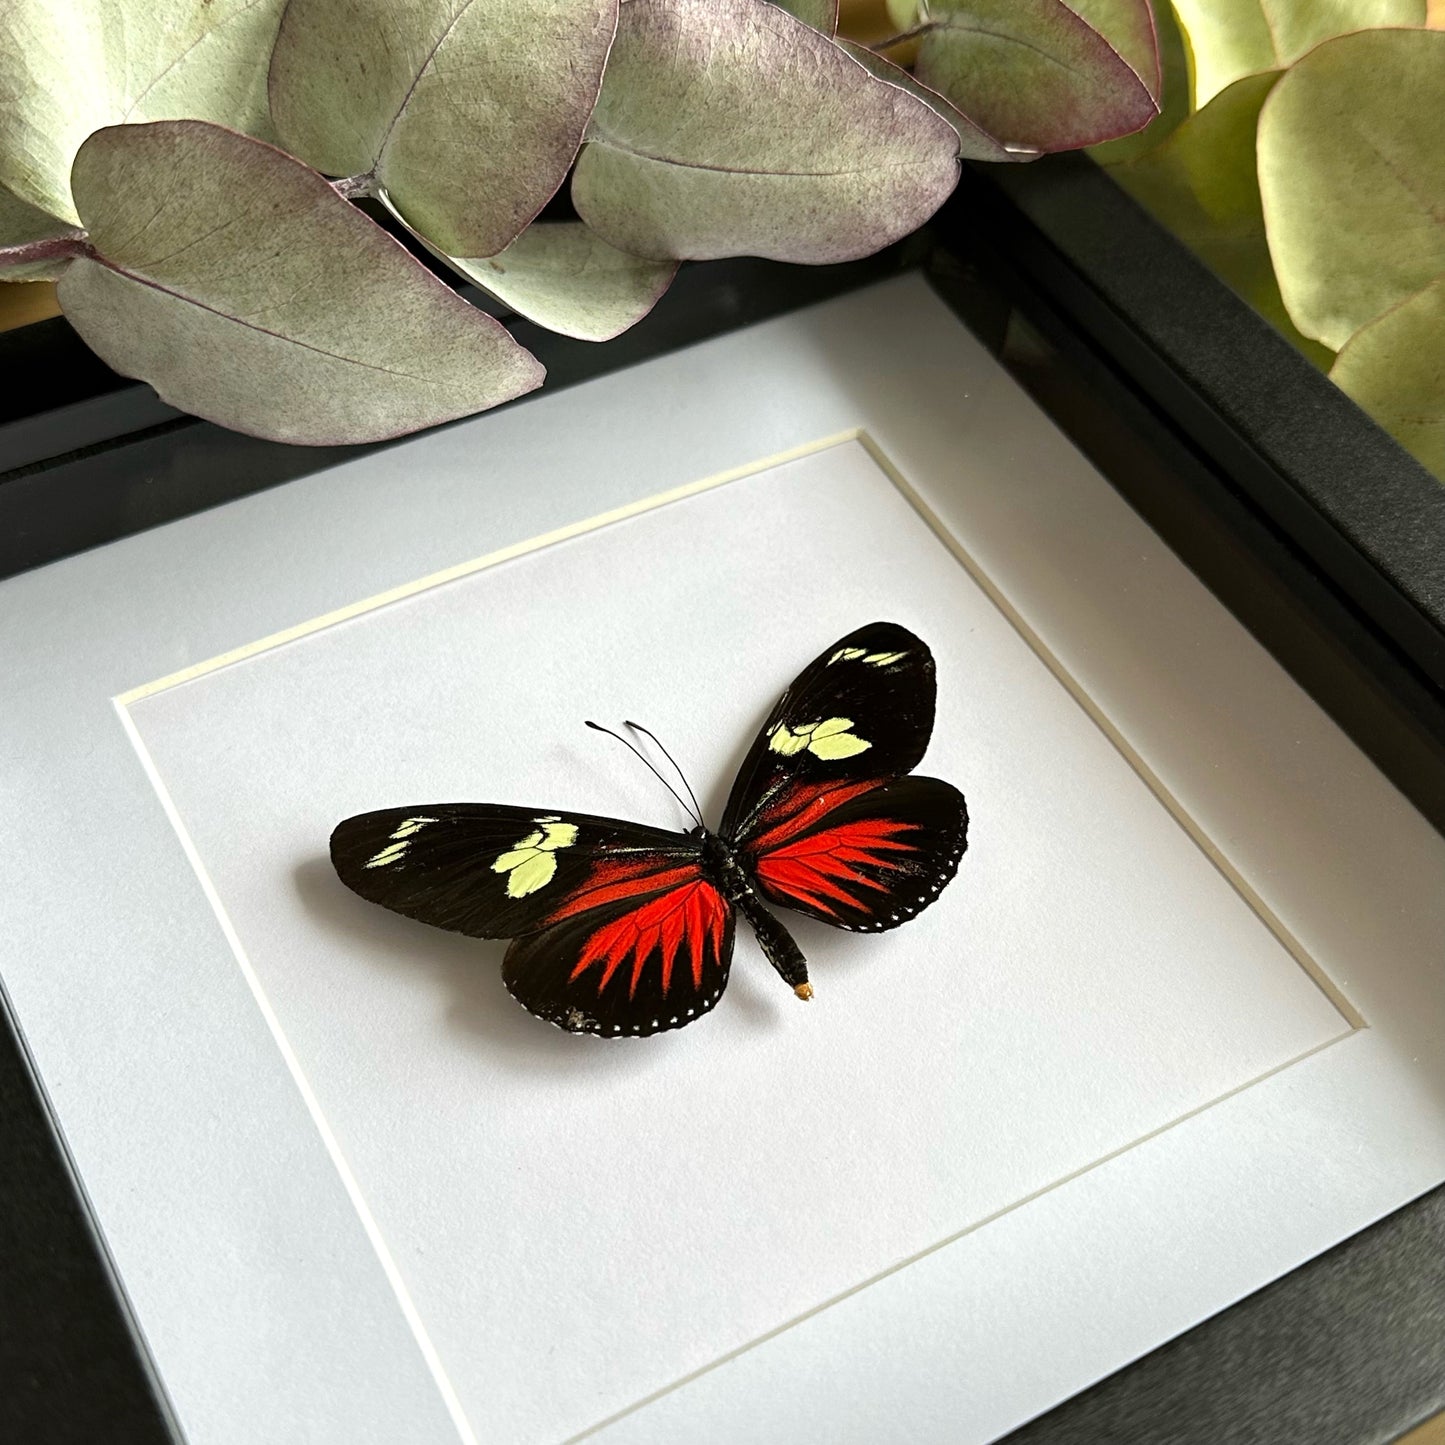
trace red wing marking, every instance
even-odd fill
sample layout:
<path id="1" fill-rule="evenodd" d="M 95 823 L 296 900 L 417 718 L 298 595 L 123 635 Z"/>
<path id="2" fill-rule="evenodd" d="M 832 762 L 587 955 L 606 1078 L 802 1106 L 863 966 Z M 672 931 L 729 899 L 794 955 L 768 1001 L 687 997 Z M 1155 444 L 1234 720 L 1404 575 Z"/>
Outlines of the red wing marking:
<path id="1" fill-rule="evenodd" d="M 903 860 L 896 855 L 918 852 L 912 844 L 900 840 L 898 835 L 919 830 L 919 824 L 879 818 L 869 818 L 826 828 L 758 856 L 755 866 L 758 877 L 768 886 L 836 916 L 839 911 L 828 902 L 833 899 L 854 908 L 863 907 L 863 900 L 849 889 L 889 890 L 888 884 L 862 870 L 870 869 L 887 873 L 899 867 Z"/>
<path id="2" fill-rule="evenodd" d="M 758 821 L 759 833 L 746 841 L 749 850 L 760 854 L 771 851 L 821 820 L 830 812 L 855 797 L 880 785 L 880 780 L 874 779 L 854 783 L 820 782 L 794 784 L 781 790 L 780 795 L 766 807 Z"/>
<path id="3" fill-rule="evenodd" d="M 673 889 L 682 884 L 700 879 L 700 870 L 696 861 L 670 868 L 660 868 L 654 855 L 631 861 L 605 860 L 596 863 L 584 882 L 544 921 L 555 923 L 591 909 L 617 902 L 629 897 Z"/>
<path id="4" fill-rule="evenodd" d="M 599 995 L 626 961 L 631 960 L 629 998 L 634 996 L 647 963 L 655 954 L 659 960 L 662 992 L 666 997 L 684 940 L 688 946 L 692 987 L 701 990 L 706 953 L 710 947 L 713 958 L 721 957 L 729 909 L 721 894 L 709 882 L 697 877 L 695 867 L 680 871 L 690 874 L 692 880 L 675 887 L 600 925 L 587 940 L 569 977 L 574 981 L 594 965 L 601 969 L 597 985 Z"/>

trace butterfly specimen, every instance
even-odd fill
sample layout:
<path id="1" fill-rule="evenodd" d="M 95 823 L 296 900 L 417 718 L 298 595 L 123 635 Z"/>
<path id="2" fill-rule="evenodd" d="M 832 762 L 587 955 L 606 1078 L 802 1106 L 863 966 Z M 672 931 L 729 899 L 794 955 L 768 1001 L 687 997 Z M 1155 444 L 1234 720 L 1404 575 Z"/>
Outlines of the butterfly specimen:
<path id="1" fill-rule="evenodd" d="M 348 818 L 331 835 L 331 858 L 342 881 L 362 897 L 419 921 L 475 937 L 512 939 L 502 964 L 505 987 L 532 1014 L 569 1032 L 616 1036 L 649 1035 L 689 1024 L 715 1007 L 729 978 L 737 912 L 750 922 L 764 955 L 800 999 L 813 997 L 804 955 L 769 905 L 780 905 L 846 930 L 870 932 L 892 929 L 927 908 L 954 875 L 966 847 L 967 815 L 963 795 L 946 781 L 910 775 L 928 747 L 935 714 L 935 664 L 927 645 L 900 625 L 878 621 L 852 632 L 817 657 L 782 695 L 745 757 L 716 833 L 707 829 L 687 781 L 696 826 L 685 834 L 598 816 L 498 805 L 448 804 L 386 809 Z"/>

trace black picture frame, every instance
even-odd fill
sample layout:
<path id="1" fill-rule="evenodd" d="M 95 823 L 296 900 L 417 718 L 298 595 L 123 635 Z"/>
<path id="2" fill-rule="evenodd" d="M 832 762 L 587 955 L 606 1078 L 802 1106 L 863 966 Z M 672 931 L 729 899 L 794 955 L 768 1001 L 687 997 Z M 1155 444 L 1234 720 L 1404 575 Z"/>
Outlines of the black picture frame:
<path id="1" fill-rule="evenodd" d="M 919 269 L 1164 539 L 1441 832 L 1445 832 L 1445 489 L 1084 156 L 1063 156 L 1022 167 L 972 167 L 944 211 L 920 234 L 863 263 L 812 269 L 745 259 L 688 267 L 650 317 L 615 341 L 592 347 L 512 319 L 515 333 L 549 368 L 549 391 L 909 269 Z M 1445 1187 L 1423 1198 L 1013 1433 L 1017 1445 L 1074 1445 L 1080 1441 L 1375 1445 L 1445 1409 Z M 0 577 L 320 469 L 366 450 L 289 448 L 234 434 L 171 411 L 148 388 L 109 373 L 60 318 L 0 336 L 0 365 L 16 383 L 0 408 Z M 16 1440 L 173 1442 L 181 1436 L 7 1003 L 0 1043 L 0 1170 L 0 1295 L 12 1328 L 0 1330 L 1 1426 Z"/>

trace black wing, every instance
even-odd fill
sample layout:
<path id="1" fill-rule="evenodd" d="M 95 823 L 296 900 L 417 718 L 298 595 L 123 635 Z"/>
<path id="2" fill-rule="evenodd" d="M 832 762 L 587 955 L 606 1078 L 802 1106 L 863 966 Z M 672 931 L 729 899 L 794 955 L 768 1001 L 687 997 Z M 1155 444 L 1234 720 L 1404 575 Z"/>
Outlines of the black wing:
<path id="1" fill-rule="evenodd" d="M 875 782 L 909 773 L 920 761 L 931 737 L 936 701 L 935 667 L 931 652 L 919 637 L 896 623 L 878 622 L 862 627 L 836 642 L 805 668 L 772 710 L 742 764 L 725 810 L 720 831 L 724 838 L 741 842 L 756 828 L 760 815 L 779 801 L 780 795 L 799 787 Z"/>
<path id="2" fill-rule="evenodd" d="M 348 818 L 336 827 L 330 841 L 331 858 L 341 881 L 364 898 L 422 922 L 479 938 L 514 938 L 540 928 L 563 906 L 586 894 L 622 866 L 641 875 L 663 874 L 699 860 L 699 847 L 684 835 L 613 819 L 501 805 L 445 804 L 386 809 Z"/>

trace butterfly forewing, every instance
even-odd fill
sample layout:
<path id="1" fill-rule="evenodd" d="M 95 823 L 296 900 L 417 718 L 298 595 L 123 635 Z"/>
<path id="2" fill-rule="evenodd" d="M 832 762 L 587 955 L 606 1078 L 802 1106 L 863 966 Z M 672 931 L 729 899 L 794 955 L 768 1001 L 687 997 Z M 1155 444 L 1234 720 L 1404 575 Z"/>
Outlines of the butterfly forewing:
<path id="1" fill-rule="evenodd" d="M 938 779 L 909 776 L 878 783 L 802 784 L 778 792 L 771 807 L 764 809 L 741 852 L 741 860 L 766 899 L 850 931 L 882 931 L 899 926 L 928 906 L 954 876 L 966 847 L 968 818 L 962 793 Z"/>
<path id="2" fill-rule="evenodd" d="M 935 668 L 930 650 L 916 635 L 896 623 L 877 622 L 855 630 L 819 655 L 796 679 L 773 708 L 743 762 L 726 807 L 720 830 L 725 839 L 742 841 L 753 828 L 760 813 L 784 792 L 796 786 L 876 781 L 909 773 L 923 757 L 932 731 L 936 694 Z"/>
<path id="3" fill-rule="evenodd" d="M 586 896 L 600 872 L 621 865 L 654 875 L 689 863 L 695 870 L 700 850 L 684 835 L 608 818 L 499 805 L 446 804 L 387 809 L 351 817 L 339 824 L 331 837 L 331 857 L 341 880 L 364 898 L 425 923 L 476 937 L 513 938 L 543 926 L 560 906 Z"/>

